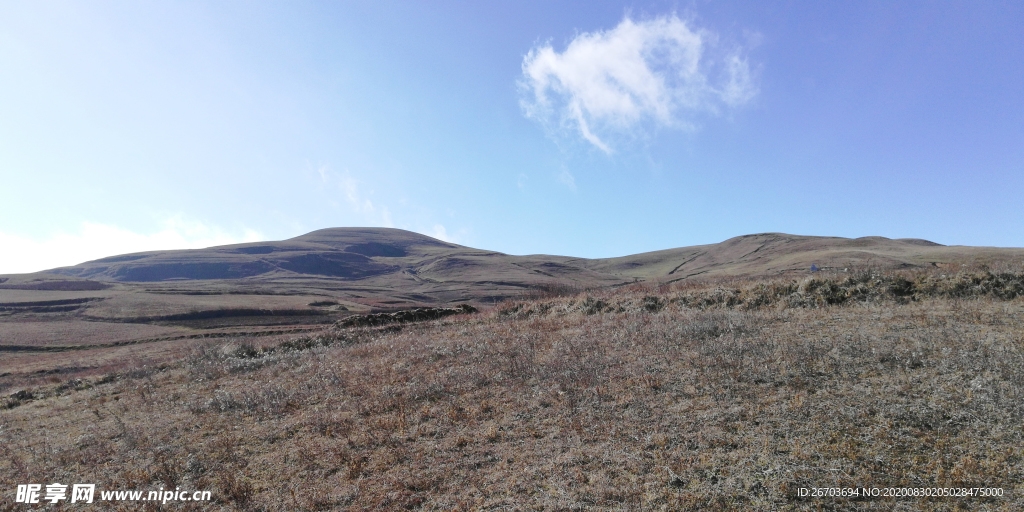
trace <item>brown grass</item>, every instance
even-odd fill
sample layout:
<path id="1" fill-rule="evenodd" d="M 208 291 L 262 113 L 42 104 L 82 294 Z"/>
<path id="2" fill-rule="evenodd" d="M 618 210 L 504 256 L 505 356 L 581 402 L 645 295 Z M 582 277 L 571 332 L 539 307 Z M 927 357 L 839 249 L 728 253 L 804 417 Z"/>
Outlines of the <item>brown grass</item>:
<path id="1" fill-rule="evenodd" d="M 127 368 L 98 380 L 29 389 L 0 412 L 0 479 L 9 483 L 92 482 L 105 489 L 153 489 L 162 486 L 212 490 L 218 505 L 230 510 L 848 510 L 1020 510 L 1024 505 L 1024 303 L 1019 292 L 1023 274 L 867 274 L 789 282 L 736 282 L 695 287 L 650 289 L 641 287 L 507 303 L 488 313 L 411 325 L 326 331 L 265 348 L 238 340 L 194 345 L 188 357 L 170 365 Z M 903 487 L 968 486 L 1003 487 L 1002 498 L 800 499 L 795 489 L 814 486 Z M 210 510 L 210 505 L 190 504 L 179 509 Z"/>
<path id="2" fill-rule="evenodd" d="M 55 321 L 26 321 L 20 318 L 19 321 L 0 321 L 0 346 L 33 346 L 38 347 L 107 344 L 140 339 L 171 336 L 188 332 L 184 328 L 133 323 L 92 322 L 75 319 L 70 319 Z"/>

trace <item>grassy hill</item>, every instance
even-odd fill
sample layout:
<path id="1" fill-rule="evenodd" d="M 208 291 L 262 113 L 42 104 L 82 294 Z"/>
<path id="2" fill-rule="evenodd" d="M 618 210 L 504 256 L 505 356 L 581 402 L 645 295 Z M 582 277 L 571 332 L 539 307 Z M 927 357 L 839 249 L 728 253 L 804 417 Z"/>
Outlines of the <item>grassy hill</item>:
<path id="1" fill-rule="evenodd" d="M 66 378 L 99 374 L 130 359 L 161 363 L 195 340 L 248 337 L 260 345 L 280 342 L 292 336 L 321 329 L 351 315 L 466 303 L 486 309 L 504 300 L 555 293 L 610 289 L 642 283 L 652 287 L 695 286 L 710 282 L 754 278 L 791 280 L 809 277 L 812 263 L 823 270 L 817 275 L 848 276 L 858 269 L 955 272 L 968 268 L 1019 266 L 1024 259 L 1023 249 L 948 247 L 921 240 L 894 240 L 878 237 L 857 238 L 813 237 L 770 233 L 737 237 L 717 244 L 673 249 L 609 259 L 590 259 L 544 255 L 516 256 L 461 246 L 403 230 L 376 228 L 337 228 L 320 230 L 290 240 L 231 245 L 194 250 L 162 251 L 113 256 L 43 273 L 0 276 L 0 350 L 8 360 L 0 374 L 0 388 L 56 376 Z"/>

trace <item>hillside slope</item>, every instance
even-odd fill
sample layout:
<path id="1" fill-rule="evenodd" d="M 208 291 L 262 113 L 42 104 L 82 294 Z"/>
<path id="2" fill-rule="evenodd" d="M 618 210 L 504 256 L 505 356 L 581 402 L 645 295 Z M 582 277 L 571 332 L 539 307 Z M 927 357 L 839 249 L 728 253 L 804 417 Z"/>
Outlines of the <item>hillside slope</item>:
<path id="1" fill-rule="evenodd" d="M 766 233 L 736 237 L 720 243 L 664 250 L 615 258 L 591 259 L 544 255 L 517 256 L 462 246 L 404 230 L 383 228 L 336 228 L 319 230 L 287 240 L 230 245 L 192 250 L 158 251 L 114 256 L 35 274 L 0 277 L 0 291 L 11 288 L 58 291 L 114 289 L 133 292 L 116 311 L 106 311 L 105 317 L 123 316 L 130 310 L 134 316 L 181 314 L 183 306 L 205 308 L 195 300 L 183 300 L 178 307 L 165 307 L 170 295 L 286 295 L 311 297 L 311 301 L 296 301 L 295 308 L 324 297 L 339 301 L 348 310 L 403 307 L 465 302 L 484 304 L 544 288 L 592 289 L 638 282 L 663 283 L 724 277 L 807 275 L 812 264 L 824 270 L 837 271 L 868 266 L 882 270 L 1024 261 L 1024 249 L 944 246 L 923 240 L 868 237 L 854 239 Z M 262 302 L 225 300 L 222 309 Z M 35 299 L 48 300 L 54 293 L 46 293 Z"/>
<path id="2" fill-rule="evenodd" d="M 638 280 L 654 280 L 672 282 L 693 277 L 772 275 L 806 271 L 813 263 L 824 270 L 871 266 L 884 270 L 964 262 L 1016 260 L 1024 257 L 1024 249 L 946 246 L 918 239 L 820 237 L 767 233 L 736 237 L 717 244 L 677 248 L 614 258 L 590 259 L 543 255 L 515 256 L 457 245 L 408 231 L 385 228 L 336 228 L 320 230 L 284 241 L 250 243 L 191 250 L 161 251 L 113 256 L 51 271 L 58 274 L 99 281 L 148 282 L 184 280 L 229 280 L 252 279 L 270 281 L 312 278 L 424 288 L 423 284 L 476 283 L 486 286 L 530 287 L 556 283 L 592 287 Z"/>
<path id="3" fill-rule="evenodd" d="M 321 230 L 287 240 L 232 245 L 193 250 L 164 251 L 119 255 L 41 273 L 0 276 L 0 352 L 4 353 L 10 378 L 42 372 L 95 372 L 109 364 L 144 353 L 156 360 L 173 355 L 196 338 L 244 337 L 269 340 L 316 330 L 352 315 L 419 307 L 468 303 L 480 307 L 546 290 L 572 291 L 618 287 L 640 281 L 653 285 L 741 277 L 805 278 L 814 264 L 830 273 L 869 267 L 881 270 L 945 267 L 955 274 L 962 264 L 1020 267 L 1024 262 L 1023 249 L 947 247 L 920 240 L 894 240 L 878 237 L 854 239 L 800 236 L 772 233 L 738 237 L 716 244 L 679 248 L 609 259 L 590 259 L 543 255 L 516 256 L 456 245 L 404 230 L 371 228 L 338 228 Z"/>
<path id="4" fill-rule="evenodd" d="M 1024 272 L 993 280 L 985 272 L 914 281 L 918 300 L 908 302 L 897 275 L 887 281 L 861 273 L 809 279 L 794 288 L 764 279 L 733 282 L 740 302 L 712 300 L 726 290 L 715 284 L 672 290 L 633 286 L 538 300 L 513 301 L 486 312 L 408 324 L 328 328 L 275 341 L 239 336 L 170 347 L 170 358 L 126 361 L 86 374 L 18 374 L 5 356 L 6 377 L 0 373 L 0 479 L 10 482 L 40 481 L 44 475 L 84 474 L 101 490 L 210 490 L 214 502 L 181 505 L 178 510 L 268 511 L 273 510 L 787 510 L 1024 510 L 1024 361 L 1019 357 L 1024 321 Z M 946 490 L 933 496 L 800 496 L 800 488 Z M 865 291 L 842 305 L 813 299 L 860 277 L 847 291 Z"/>
<path id="5" fill-rule="evenodd" d="M 802 236 L 779 233 L 763 233 L 737 237 L 715 244 L 670 249 L 622 257 L 596 260 L 582 260 L 582 266 L 602 273 L 665 282 L 674 282 L 693 277 L 748 276 L 774 276 L 795 273 L 806 273 L 812 264 L 824 270 L 839 270 L 868 267 L 886 270 L 941 266 L 951 264 L 989 264 L 1008 261 L 1024 262 L 1024 249 L 953 246 L 946 246 L 919 239 L 890 239 L 882 237 L 868 237 L 856 238 Z"/>

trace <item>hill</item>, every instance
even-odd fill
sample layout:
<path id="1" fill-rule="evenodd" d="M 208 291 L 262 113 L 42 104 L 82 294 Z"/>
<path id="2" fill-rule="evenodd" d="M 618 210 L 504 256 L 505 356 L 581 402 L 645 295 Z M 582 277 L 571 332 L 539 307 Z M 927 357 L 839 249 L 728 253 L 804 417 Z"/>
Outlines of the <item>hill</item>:
<path id="1" fill-rule="evenodd" d="M 385 228 L 331 228 L 277 242 L 264 242 L 221 246 L 204 249 L 149 252 L 114 256 L 49 271 L 54 274 L 108 282 L 232 281 L 238 284 L 260 282 L 286 283 L 312 279 L 324 280 L 327 288 L 336 289 L 339 283 L 350 283 L 355 288 L 379 285 L 392 289 L 415 290 L 435 302 L 465 300 L 516 289 L 569 284 L 586 288 L 649 280 L 668 283 L 696 277 L 775 275 L 806 271 L 813 264 L 826 271 L 871 266 L 880 270 L 901 269 L 949 264 L 1004 261 L 1024 258 L 1024 249 L 949 247 L 925 240 L 911 239 L 818 237 L 768 233 L 736 237 L 717 244 L 678 248 L 607 259 L 589 259 L 543 255 L 515 256 L 457 245 L 408 231 Z M 464 297 L 452 297 L 452 291 L 463 292 Z"/>
<path id="2" fill-rule="evenodd" d="M 510 509 L 665 510 L 852 510 L 879 508 L 1020 510 L 1023 505 L 1021 335 L 1024 324 L 1024 249 L 946 247 L 926 241 L 757 234 L 713 244 L 606 259 L 509 255 L 461 246 L 399 230 L 331 228 L 284 241 L 116 256 L 43 273 L 0 277 L 0 478 L 10 482 L 66 482 L 87 474 L 97 489 L 211 491 L 214 503 L 183 503 L 181 510 L 442 510 Z M 801 497 L 798 488 L 984 489 L 969 497 Z M 477 306 L 414 309 L 466 301 Z"/>
<path id="3" fill-rule="evenodd" d="M 478 306 L 545 290 L 586 290 L 644 282 L 657 285 L 728 278 L 805 276 L 813 264 L 827 273 L 870 267 L 881 271 L 1024 262 L 1024 249 L 951 247 L 916 239 L 814 237 L 772 233 L 741 236 L 715 244 L 678 248 L 607 259 L 590 259 L 545 255 L 517 256 L 462 246 L 404 230 L 381 228 L 335 228 L 319 230 L 287 240 L 221 246 L 202 249 L 146 252 L 113 256 L 35 274 L 0 276 L 0 303 L 15 313 L 62 311 L 83 320 L 140 323 L 185 323 L 188 328 L 235 324 L 302 324 L 325 317 L 377 310 L 470 303 Z"/>
<path id="4" fill-rule="evenodd" d="M 1024 261 L 1024 249 L 953 246 L 947 246 L 920 239 L 891 239 L 876 236 L 857 238 L 803 236 L 778 233 L 764 233 L 736 237 L 717 244 L 670 249 L 622 257 L 588 261 L 582 265 L 599 272 L 669 283 L 700 277 L 754 277 L 806 274 L 812 264 L 825 271 L 842 271 L 870 267 L 881 271 L 952 266 L 965 264 L 982 265 Z"/>
<path id="5" fill-rule="evenodd" d="M 813 237 L 771 233 L 736 237 L 717 244 L 679 248 L 608 259 L 591 259 L 545 255 L 513 255 L 461 246 L 403 230 L 378 228 L 336 228 L 316 231 L 287 240 L 230 245 L 193 250 L 158 251 L 114 256 L 40 273 L 0 276 L 0 350 L 8 354 L 12 377 L 40 372 L 87 373 L 130 357 L 169 357 L 194 339 L 247 336 L 268 342 L 319 329 L 351 315 L 465 303 L 485 308 L 507 299 L 532 295 L 615 288 L 640 283 L 654 287 L 750 278 L 804 278 L 813 263 L 827 274 L 842 274 L 853 269 L 955 271 L 965 265 L 1004 265 L 1024 263 L 1023 249 L 950 247 L 915 239 Z M 72 362 L 63 353 L 74 350 L 77 354 Z"/>

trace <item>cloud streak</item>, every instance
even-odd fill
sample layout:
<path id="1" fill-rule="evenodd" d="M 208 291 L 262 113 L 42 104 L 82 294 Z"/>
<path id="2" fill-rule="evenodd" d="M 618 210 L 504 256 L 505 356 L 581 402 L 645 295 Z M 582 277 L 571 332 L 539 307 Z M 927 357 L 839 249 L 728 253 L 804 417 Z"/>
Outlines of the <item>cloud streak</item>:
<path id="1" fill-rule="evenodd" d="M 315 170 L 320 179 L 319 185 L 325 186 L 329 191 L 329 196 L 332 204 L 338 205 L 337 199 L 348 206 L 349 210 L 360 218 L 360 222 L 368 223 L 368 225 L 387 227 L 395 227 L 389 208 L 385 205 L 375 203 L 370 197 L 372 191 L 368 194 L 363 187 L 364 183 L 357 179 L 346 169 L 339 173 L 332 172 L 328 165 L 321 165 Z M 338 191 L 341 195 L 336 195 Z"/>
<path id="2" fill-rule="evenodd" d="M 716 51 L 717 36 L 709 31 L 697 28 L 673 15 L 637 22 L 627 17 L 612 30 L 578 34 L 562 52 L 558 52 L 548 43 L 534 47 L 523 59 L 520 86 L 524 113 L 548 126 L 554 125 L 572 129 L 587 142 L 607 153 L 614 151 L 609 141 L 616 138 L 634 138 L 648 127 L 693 127 L 697 115 L 719 114 L 725 109 L 738 107 L 750 101 L 757 93 L 748 61 L 739 49 L 729 52 Z"/>
<path id="3" fill-rule="evenodd" d="M 346 169 L 339 173 L 335 173 L 326 165 L 322 165 L 316 169 L 323 184 L 333 184 L 329 188 L 333 193 L 335 184 L 340 194 L 341 204 L 343 203 L 367 225 L 394 228 L 409 229 L 448 242 L 457 243 L 458 236 L 449 233 L 444 225 L 439 223 L 427 224 L 426 219 L 430 216 L 422 216 L 414 222 L 415 228 L 402 224 L 397 224 L 392 218 L 391 210 L 379 201 L 375 202 L 371 198 L 373 191 L 367 192 L 362 181 L 355 177 Z M 403 218 L 403 202 L 399 201 L 399 216 Z M 404 217 L 409 218 L 408 211 Z"/>

